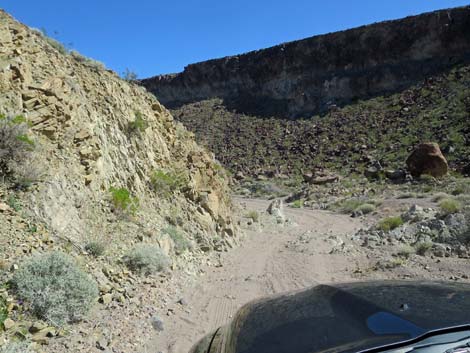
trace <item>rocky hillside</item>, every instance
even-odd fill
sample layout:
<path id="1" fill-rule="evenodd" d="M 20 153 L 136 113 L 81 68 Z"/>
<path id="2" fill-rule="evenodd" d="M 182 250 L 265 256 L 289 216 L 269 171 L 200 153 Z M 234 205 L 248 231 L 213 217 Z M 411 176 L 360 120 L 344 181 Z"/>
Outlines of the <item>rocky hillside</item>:
<path id="1" fill-rule="evenodd" d="M 24 194 L 29 212 L 43 221 L 54 231 L 76 240 L 82 239 L 104 226 L 102 220 L 108 209 L 111 187 L 126 189 L 132 197 L 139 199 L 138 216 L 143 227 L 154 229 L 169 215 L 169 209 L 183 219 L 188 231 L 201 241 L 208 241 L 216 234 L 223 236 L 234 235 L 229 215 L 230 205 L 223 173 L 204 149 L 197 146 L 192 135 L 174 121 L 170 113 L 142 87 L 122 81 L 114 72 L 104 69 L 99 63 L 74 53 L 65 55 L 54 48 L 57 44 L 40 34 L 13 20 L 8 14 L 0 12 L 0 114 L 24 116 L 39 147 L 34 161 L 42 170 L 41 180 L 30 193 Z M 158 172 L 172 175 L 183 174 L 184 185 L 172 195 L 171 202 L 155 189 L 155 177 Z"/>
<path id="2" fill-rule="evenodd" d="M 222 99 L 228 110 L 255 116 L 305 117 L 324 112 L 331 106 L 342 106 L 358 99 L 363 100 L 388 93 L 401 91 L 425 78 L 442 72 L 457 64 L 468 63 L 470 59 L 470 6 L 423 14 L 395 21 L 389 21 L 314 37 L 244 54 L 190 65 L 181 73 L 154 77 L 142 80 L 142 84 L 150 91 L 154 93 L 165 106 L 176 109 L 185 104 L 216 98 Z"/>
<path id="3" fill-rule="evenodd" d="M 378 160 L 384 168 L 401 168 L 410 152 L 419 142 L 434 141 L 439 143 L 452 168 L 470 173 L 470 66 L 458 66 L 446 73 L 428 77 L 421 82 L 399 93 L 356 102 L 341 108 L 333 109 L 323 116 L 314 116 L 308 119 L 291 120 L 280 117 L 267 118 L 239 113 L 229 110 L 222 100 L 217 98 L 185 105 L 173 111 L 174 117 L 194 132 L 199 142 L 207 146 L 223 164 L 235 173 L 240 172 L 247 176 L 293 174 L 299 174 L 325 168 L 345 175 L 357 173 L 362 174 L 366 168 Z"/>
<path id="4" fill-rule="evenodd" d="M 141 86 L 124 81 L 100 63 L 64 49 L 60 43 L 19 23 L 0 9 L 0 352 L 32 352 L 27 346 L 34 341 L 34 351 L 67 352 L 104 350 L 112 342 L 114 352 L 132 352 L 152 334 L 156 311 L 185 278 L 197 272 L 198 267 L 213 249 L 220 251 L 235 244 L 236 228 L 231 219 L 232 209 L 225 171 L 206 150 L 198 146 L 192 134 L 174 120 L 169 111 Z M 71 328 L 62 325 L 74 323 L 88 313 L 90 318 Z M 139 315 L 141 324 L 136 326 L 126 318 Z M 37 346 L 49 343 L 46 350 Z M 18 337 L 25 341 L 17 344 Z"/>

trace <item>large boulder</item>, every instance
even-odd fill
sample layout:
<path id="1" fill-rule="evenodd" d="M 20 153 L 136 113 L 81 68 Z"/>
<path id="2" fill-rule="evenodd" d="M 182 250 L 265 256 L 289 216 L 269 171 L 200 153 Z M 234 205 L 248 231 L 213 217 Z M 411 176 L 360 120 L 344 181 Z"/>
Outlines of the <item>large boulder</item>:
<path id="1" fill-rule="evenodd" d="M 407 168 L 413 177 L 418 177 L 424 174 L 428 174 L 434 177 L 441 177 L 447 174 L 448 170 L 448 164 L 437 143 L 423 143 L 418 145 L 406 160 Z"/>

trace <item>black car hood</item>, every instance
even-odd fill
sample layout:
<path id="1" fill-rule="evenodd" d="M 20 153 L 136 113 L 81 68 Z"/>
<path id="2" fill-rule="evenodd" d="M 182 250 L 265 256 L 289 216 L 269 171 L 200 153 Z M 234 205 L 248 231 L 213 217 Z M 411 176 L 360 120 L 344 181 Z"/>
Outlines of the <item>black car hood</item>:
<path id="1" fill-rule="evenodd" d="M 223 329 L 224 334 L 219 341 L 220 347 L 217 351 L 228 353 L 266 353 L 356 352 L 418 337 L 428 332 L 440 329 L 470 324 L 470 285 L 466 284 L 433 282 L 382 281 L 374 282 L 327 285 L 320 285 L 304 291 L 262 300 L 248 304 L 239 311 L 231 324 Z"/>

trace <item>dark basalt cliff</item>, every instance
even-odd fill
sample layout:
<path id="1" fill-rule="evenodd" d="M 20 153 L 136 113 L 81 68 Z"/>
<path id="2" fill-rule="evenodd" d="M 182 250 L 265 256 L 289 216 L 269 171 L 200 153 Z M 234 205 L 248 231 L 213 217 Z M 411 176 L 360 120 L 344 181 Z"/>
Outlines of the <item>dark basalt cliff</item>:
<path id="1" fill-rule="evenodd" d="M 433 12 L 398 20 L 379 23 L 339 32 L 314 37 L 244 54 L 188 65 L 182 73 L 152 77 L 141 81 L 142 85 L 155 94 L 161 102 L 170 108 L 177 108 L 185 104 L 215 97 L 222 98 L 228 108 L 253 115 L 291 117 L 308 116 L 325 111 L 332 105 L 341 106 L 357 99 L 364 99 L 402 90 L 430 75 L 444 71 L 456 64 L 470 62 L 470 6 Z"/>

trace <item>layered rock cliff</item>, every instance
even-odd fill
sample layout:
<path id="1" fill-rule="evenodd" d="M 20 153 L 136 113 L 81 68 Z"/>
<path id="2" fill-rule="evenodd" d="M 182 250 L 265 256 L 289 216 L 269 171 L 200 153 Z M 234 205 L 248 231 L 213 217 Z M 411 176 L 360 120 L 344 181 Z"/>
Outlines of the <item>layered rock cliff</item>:
<path id="1" fill-rule="evenodd" d="M 470 62 L 470 6 L 433 12 L 398 20 L 379 23 L 340 32 L 317 36 L 249 53 L 188 65 L 182 73 L 152 77 L 140 82 L 168 108 L 178 108 L 185 104 L 212 98 L 221 98 L 229 109 L 244 113 L 263 116 L 306 117 L 325 111 L 332 105 L 343 105 L 358 99 L 365 99 L 387 93 L 401 91 L 428 76 L 442 72 L 457 64 Z"/>
<path id="2" fill-rule="evenodd" d="M 216 234 L 219 241 L 229 242 L 233 232 L 230 215 L 231 207 L 227 184 L 222 168 L 215 163 L 211 155 L 195 143 L 193 135 L 174 121 L 169 111 L 142 87 L 125 81 L 99 63 L 75 53 L 65 55 L 59 44 L 17 22 L 6 13 L 0 10 L 0 113 L 8 116 L 23 115 L 30 126 L 31 138 L 37 141 L 36 158 L 30 163 L 41 167 L 41 178 L 29 190 L 9 195 L 23 201 L 23 211 L 32 219 L 42 221 L 51 232 L 81 245 L 94 238 L 107 242 L 112 249 L 120 252 L 127 244 L 142 240 L 143 233 L 156 235 L 146 241 L 162 242 L 160 230 L 169 222 L 178 226 L 196 243 L 205 248 L 212 248 Z M 137 210 L 130 223 L 117 230 L 116 226 L 120 221 L 119 215 L 113 216 L 111 188 L 128 190 L 132 200 L 139 200 Z M 184 174 L 184 185 L 165 196 L 155 187 L 155 172 Z"/>

